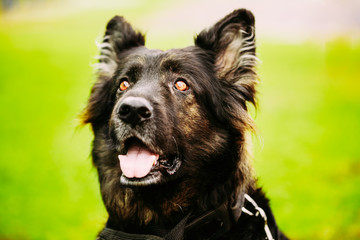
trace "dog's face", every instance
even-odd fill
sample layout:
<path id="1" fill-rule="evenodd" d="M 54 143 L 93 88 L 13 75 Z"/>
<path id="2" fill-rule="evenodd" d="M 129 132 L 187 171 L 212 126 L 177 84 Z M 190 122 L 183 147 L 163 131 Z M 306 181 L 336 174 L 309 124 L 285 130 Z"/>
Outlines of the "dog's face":
<path id="1" fill-rule="evenodd" d="M 246 102 L 254 102 L 256 77 L 253 69 L 255 64 L 254 21 L 252 14 L 245 10 L 238 10 L 227 16 L 211 28 L 200 33 L 195 40 L 195 46 L 167 51 L 151 50 L 144 47 L 144 37 L 138 33 L 121 17 L 114 17 L 108 24 L 104 39 L 100 45 L 99 78 L 93 88 L 87 108 L 84 115 L 84 122 L 92 124 L 95 137 L 93 145 L 93 161 L 98 171 L 103 199 L 110 214 L 126 216 L 124 208 L 137 201 L 146 202 L 154 198 L 164 205 L 165 199 L 175 205 L 188 205 L 191 197 L 208 194 L 206 187 L 218 184 L 222 186 L 228 184 L 237 189 L 238 181 L 246 182 L 249 174 L 244 147 L 246 130 L 251 129 L 251 121 L 246 111 Z M 162 196 L 145 195 L 149 188 L 153 194 L 161 192 Z M 135 212 L 128 209 L 126 213 L 129 216 Z M 144 202 L 145 209 L 151 208 Z"/>
<path id="2" fill-rule="evenodd" d="M 214 149 L 218 150 L 225 144 L 224 131 L 211 131 L 217 121 L 212 113 L 203 104 L 202 97 L 208 98 L 205 87 L 213 82 L 218 83 L 208 71 L 211 71 L 210 64 L 202 56 L 204 52 L 193 47 L 165 52 L 149 50 L 144 47 L 138 47 L 121 55 L 123 61 L 114 78 L 117 88 L 114 100 L 114 104 L 110 118 L 110 131 L 120 162 L 121 175 L 120 184 L 134 186 L 159 184 L 167 182 L 179 176 L 181 168 L 189 164 L 186 159 L 191 158 L 199 164 L 200 159 L 207 159 Z M 221 88 L 220 83 L 215 89 Z"/>

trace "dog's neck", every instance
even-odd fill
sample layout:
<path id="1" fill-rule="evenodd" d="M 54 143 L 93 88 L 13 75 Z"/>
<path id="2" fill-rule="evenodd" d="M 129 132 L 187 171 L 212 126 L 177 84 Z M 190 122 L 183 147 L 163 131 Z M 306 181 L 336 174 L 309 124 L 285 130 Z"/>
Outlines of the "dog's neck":
<path id="1" fill-rule="evenodd" d="M 171 184 L 164 186 L 153 187 L 137 189 L 138 188 L 124 188 L 121 206 L 116 213 L 109 213 L 109 219 L 106 227 L 131 233 L 138 233 L 157 234 L 169 231 L 188 214 L 191 212 L 193 216 L 199 216 L 207 212 L 212 210 L 225 203 L 231 204 L 233 200 L 233 196 L 247 188 L 243 185 L 239 185 L 233 184 L 239 180 L 231 179 L 219 186 L 199 186 L 199 183 L 194 183 L 184 180 L 172 184 L 180 184 L 175 187 Z M 189 188 L 189 186 L 194 186 L 194 188 Z"/>

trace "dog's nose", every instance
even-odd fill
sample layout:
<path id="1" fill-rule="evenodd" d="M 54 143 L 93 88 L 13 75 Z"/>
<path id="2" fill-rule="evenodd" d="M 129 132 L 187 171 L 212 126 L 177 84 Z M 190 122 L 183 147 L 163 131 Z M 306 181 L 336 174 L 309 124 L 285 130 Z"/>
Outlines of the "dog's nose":
<path id="1" fill-rule="evenodd" d="M 148 119 L 152 116 L 153 108 L 150 103 L 149 101 L 144 98 L 140 97 L 126 97 L 120 104 L 118 111 L 119 118 L 126 123 L 130 124 L 135 125 Z"/>

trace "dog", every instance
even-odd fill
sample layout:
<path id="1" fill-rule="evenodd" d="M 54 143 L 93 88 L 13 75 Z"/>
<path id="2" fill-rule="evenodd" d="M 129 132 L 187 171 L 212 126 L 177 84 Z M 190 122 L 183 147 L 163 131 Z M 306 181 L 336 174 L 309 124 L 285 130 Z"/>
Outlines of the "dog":
<path id="1" fill-rule="evenodd" d="M 109 216 L 105 226 L 96 239 L 288 239 L 278 228 L 266 197 L 257 184 L 253 173 L 248 149 L 249 135 L 256 128 L 247 110 L 249 104 L 256 105 L 256 88 L 258 81 L 255 69 L 257 60 L 255 49 L 255 22 L 253 14 L 244 8 L 234 11 L 209 28 L 202 31 L 195 37 L 194 46 L 166 51 L 148 49 L 144 46 L 146 37 L 134 29 L 123 17 L 116 16 L 108 22 L 103 40 L 99 45 L 98 79 L 92 88 L 87 105 L 82 116 L 83 123 L 91 124 L 94 135 L 92 154 L 93 163 L 98 173 L 102 198 Z"/>

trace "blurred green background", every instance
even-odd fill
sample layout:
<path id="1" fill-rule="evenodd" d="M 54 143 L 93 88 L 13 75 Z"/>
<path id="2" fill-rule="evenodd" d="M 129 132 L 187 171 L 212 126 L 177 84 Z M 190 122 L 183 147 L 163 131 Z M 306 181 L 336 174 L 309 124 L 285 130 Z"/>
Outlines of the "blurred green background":
<path id="1" fill-rule="evenodd" d="M 360 239 L 360 24 L 358 14 L 360 7 L 357 1 L 304 1 L 296 3 L 282 0 L 270 1 L 203 1 L 125 0 L 19 1 L 3 0 L 0 18 L 0 105 L 2 110 L 0 116 L 0 239 L 93 239 L 106 221 L 106 213 L 99 194 L 96 171 L 91 165 L 90 152 L 91 133 L 89 127 L 79 127 L 77 116 L 85 105 L 94 77 L 92 66 L 97 51 L 95 40 L 102 35 L 107 21 L 116 14 L 123 15 L 138 29 L 147 33 L 147 47 L 165 49 L 190 45 L 195 34 L 236 8 L 247 7 L 255 13 L 257 20 L 259 67 L 261 82 L 259 88 L 259 109 L 253 114 L 258 127 L 258 134 L 254 139 L 254 163 L 260 184 L 264 187 L 268 194 L 280 227 L 293 239 Z"/>

